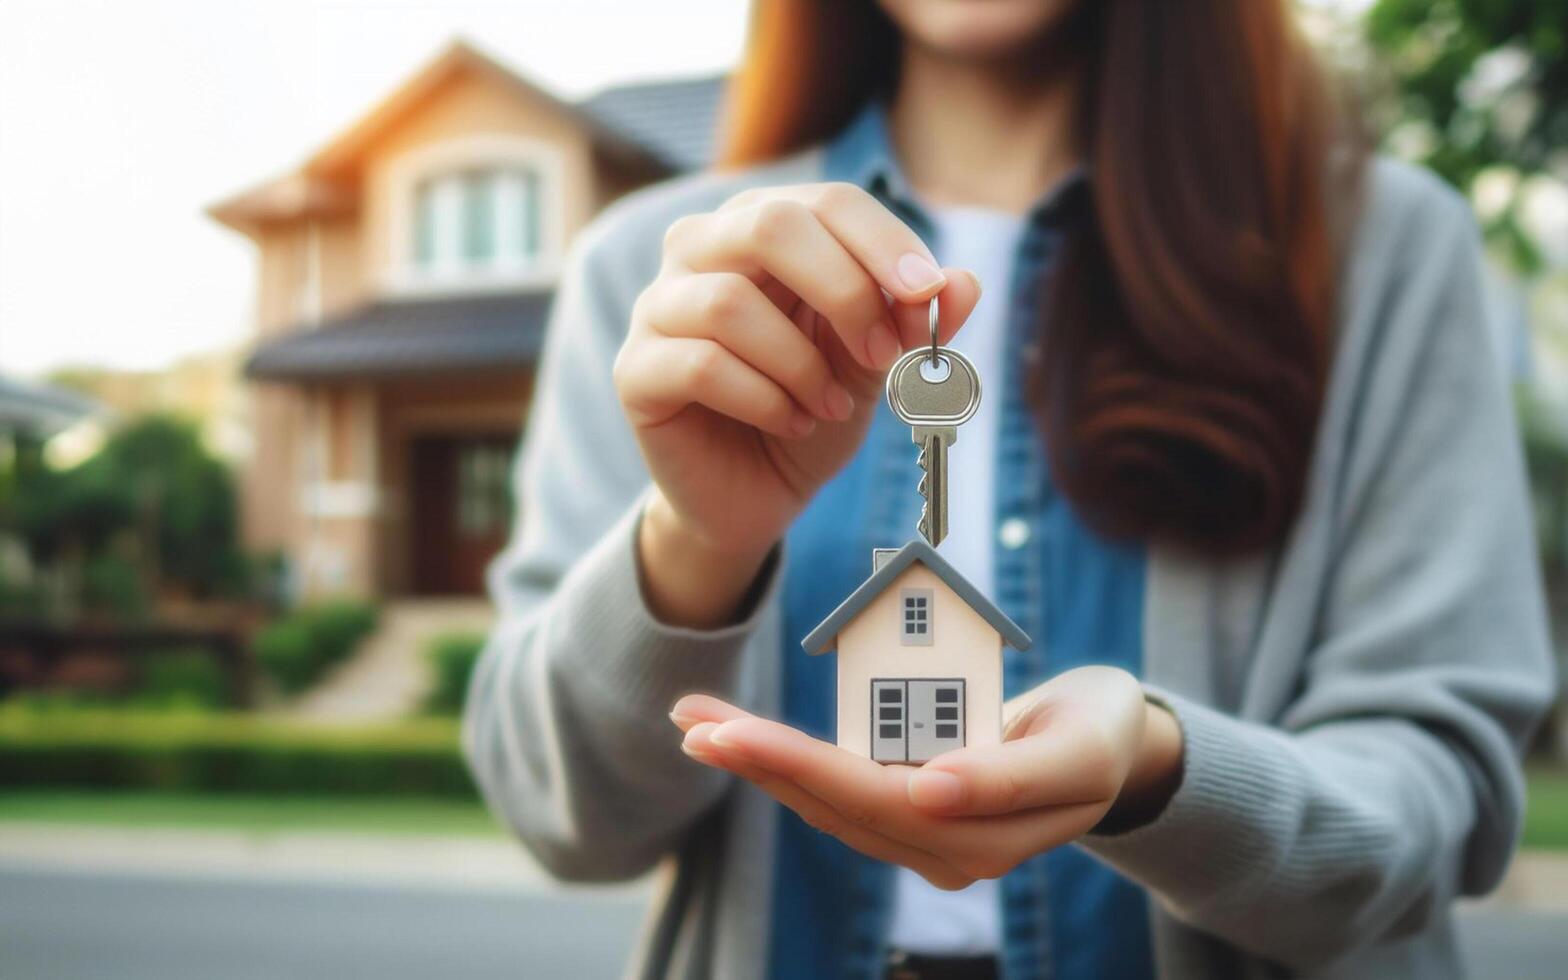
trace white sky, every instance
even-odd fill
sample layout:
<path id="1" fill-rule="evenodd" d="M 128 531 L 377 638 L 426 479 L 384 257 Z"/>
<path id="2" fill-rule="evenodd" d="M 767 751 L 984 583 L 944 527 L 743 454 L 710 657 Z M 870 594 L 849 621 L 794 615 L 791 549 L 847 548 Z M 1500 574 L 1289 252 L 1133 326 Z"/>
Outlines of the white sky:
<path id="1" fill-rule="evenodd" d="M 83 0 L 0 0 L 0 370 L 33 375 L 69 363 L 140 369 L 164 366 L 182 355 L 233 346 L 249 336 L 255 258 L 248 242 L 205 217 L 203 206 L 290 167 L 368 108 L 458 33 L 562 95 L 577 96 L 620 80 L 705 73 L 731 65 L 740 53 L 747 4 L 742 0 L 510 0 L 503 2 L 443 2 L 439 0 L 185 0 L 94 2 Z"/>

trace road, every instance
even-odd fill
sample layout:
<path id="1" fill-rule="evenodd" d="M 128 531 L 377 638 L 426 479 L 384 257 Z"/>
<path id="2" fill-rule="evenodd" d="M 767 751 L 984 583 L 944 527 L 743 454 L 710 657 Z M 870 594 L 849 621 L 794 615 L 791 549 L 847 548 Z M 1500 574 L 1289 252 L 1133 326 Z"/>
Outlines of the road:
<path id="1" fill-rule="evenodd" d="M 376 885 L 90 873 L 0 871 L 0 978 L 7 980 L 408 980 L 487 978 L 569 980 L 617 977 L 641 918 L 643 901 L 634 895 L 570 894 Z"/>
<path id="2" fill-rule="evenodd" d="M 354 885 L 263 879 L 15 869 L 0 871 L 0 977 L 11 980 L 465 980 L 472 977 L 517 980 L 592 980 L 616 977 L 640 921 L 642 900 L 636 894 L 452 888 L 388 884 Z M 1474 977 L 1531 980 L 1561 977 L 1568 954 L 1568 916 L 1491 908 L 1468 909 L 1462 917 Z"/>

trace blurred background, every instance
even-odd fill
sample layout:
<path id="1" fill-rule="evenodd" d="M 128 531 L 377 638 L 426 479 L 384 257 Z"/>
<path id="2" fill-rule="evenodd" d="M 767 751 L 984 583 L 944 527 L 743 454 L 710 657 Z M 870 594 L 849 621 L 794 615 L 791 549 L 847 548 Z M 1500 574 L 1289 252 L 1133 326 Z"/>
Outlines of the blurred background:
<path id="1" fill-rule="evenodd" d="M 8 0 L 0 5 L 0 978 L 595 977 L 614 975 L 633 942 L 650 881 L 594 890 L 552 886 L 483 811 L 458 753 L 456 716 L 489 617 L 482 571 L 509 534 L 509 482 L 555 280 L 573 236 L 618 195 L 709 164 L 725 79 L 744 43 L 746 4 L 734 0 L 438 2 L 118 2 Z M 1560 655 L 1568 614 L 1568 11 L 1561 0 L 1299 0 L 1308 27 L 1355 88 L 1385 152 L 1428 165 L 1470 197 L 1489 244 L 1499 364 L 1515 387 Z M 1498 896 L 1463 909 L 1469 956 L 1481 976 L 1559 976 L 1568 933 L 1568 713 L 1560 709 L 1532 748 L 1525 848 Z"/>

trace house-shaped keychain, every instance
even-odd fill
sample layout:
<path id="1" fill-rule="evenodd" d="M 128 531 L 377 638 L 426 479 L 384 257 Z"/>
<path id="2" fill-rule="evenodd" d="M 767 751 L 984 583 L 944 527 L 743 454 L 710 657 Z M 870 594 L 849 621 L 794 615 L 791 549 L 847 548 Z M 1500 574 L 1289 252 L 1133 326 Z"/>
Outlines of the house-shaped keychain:
<path id="1" fill-rule="evenodd" d="M 807 654 L 819 654 L 836 649 L 838 657 L 837 745 L 878 762 L 919 764 L 962 746 L 996 744 L 1001 739 L 1002 645 L 1027 650 L 1031 639 L 923 540 L 914 540 L 900 549 L 876 549 L 873 574 L 802 641 Z"/>

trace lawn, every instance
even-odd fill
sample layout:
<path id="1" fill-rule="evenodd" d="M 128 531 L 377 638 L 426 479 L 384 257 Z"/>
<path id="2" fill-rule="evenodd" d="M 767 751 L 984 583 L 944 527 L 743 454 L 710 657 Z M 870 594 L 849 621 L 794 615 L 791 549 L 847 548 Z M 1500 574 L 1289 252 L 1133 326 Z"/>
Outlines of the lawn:
<path id="1" fill-rule="evenodd" d="M 374 833 L 487 836 L 503 833 L 480 803 L 458 800 L 360 796 L 342 797 L 263 795 L 29 790 L 0 792 L 0 820 L 61 824 L 194 827 L 251 831 L 354 831 Z"/>
<path id="2" fill-rule="evenodd" d="M 1568 850 L 1568 770 L 1552 768 L 1534 768 L 1528 771 L 1529 799 L 1523 834 L 1523 846 L 1538 849 Z"/>
<path id="3" fill-rule="evenodd" d="M 492 836 L 503 833 L 479 802 L 411 797 L 315 796 L 25 790 L 0 792 L 0 821 L 99 825 L 199 827 L 253 831 L 326 830 L 443 835 Z M 1522 842 L 1527 848 L 1568 850 L 1568 770 L 1537 768 L 1529 770 L 1529 803 Z"/>

